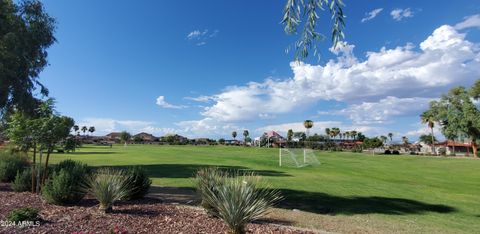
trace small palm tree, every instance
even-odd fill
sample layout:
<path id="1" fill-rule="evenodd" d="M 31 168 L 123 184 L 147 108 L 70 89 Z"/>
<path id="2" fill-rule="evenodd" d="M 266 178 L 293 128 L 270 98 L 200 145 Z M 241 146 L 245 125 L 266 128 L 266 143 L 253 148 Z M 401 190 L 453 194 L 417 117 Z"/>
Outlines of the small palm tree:
<path id="1" fill-rule="evenodd" d="M 76 134 L 79 130 L 79 126 L 78 125 L 74 125 L 73 128 L 73 129 Z"/>
<path id="2" fill-rule="evenodd" d="M 384 144 L 385 144 L 388 138 L 387 137 L 382 135 L 381 137 L 380 135 L 380 138 Z"/>
<path id="3" fill-rule="evenodd" d="M 292 129 L 289 129 L 287 133 L 287 139 L 289 142 L 292 141 L 292 140 L 294 133 Z"/>
<path id="4" fill-rule="evenodd" d="M 95 127 L 91 126 L 90 128 L 89 126 L 88 132 L 89 130 L 90 134 L 94 134 L 92 133 L 95 132 L 96 128 L 95 130 Z"/>
<path id="5" fill-rule="evenodd" d="M 355 140 L 356 140 L 357 135 L 357 131 L 353 130 L 352 132 L 351 130 L 351 135 L 354 141 Z"/>
<path id="6" fill-rule="evenodd" d="M 81 131 L 83 132 L 84 136 L 85 134 L 88 130 L 87 126 L 82 126 Z"/>
<path id="7" fill-rule="evenodd" d="M 311 120 L 305 120 L 303 124 L 304 124 L 304 126 L 306 129 L 306 134 L 307 138 L 309 136 L 309 132 L 310 128 L 312 128 L 314 124 L 315 123 Z"/>
<path id="8" fill-rule="evenodd" d="M 393 133 L 388 133 L 388 137 L 390 138 L 390 142 L 394 141 L 393 140 Z"/>
<path id="9" fill-rule="evenodd" d="M 249 135 L 249 131 L 248 130 L 244 130 L 243 132 L 244 140 L 244 145 L 246 145 L 246 140 Z"/>
<path id="10" fill-rule="evenodd" d="M 421 115 L 421 119 L 422 123 L 427 124 L 431 131 L 432 145 L 432 152 L 435 156 L 436 155 L 435 146 L 434 133 L 433 129 L 435 124 L 434 122 L 435 120 L 433 115 L 427 112 L 426 112 Z"/>
<path id="11" fill-rule="evenodd" d="M 232 138 L 233 136 L 234 140 L 236 140 L 237 134 L 237 132 L 235 131 L 232 132 Z"/>
<path id="12" fill-rule="evenodd" d="M 346 131 L 345 134 L 346 139 L 350 139 L 351 134 L 350 131 Z"/>

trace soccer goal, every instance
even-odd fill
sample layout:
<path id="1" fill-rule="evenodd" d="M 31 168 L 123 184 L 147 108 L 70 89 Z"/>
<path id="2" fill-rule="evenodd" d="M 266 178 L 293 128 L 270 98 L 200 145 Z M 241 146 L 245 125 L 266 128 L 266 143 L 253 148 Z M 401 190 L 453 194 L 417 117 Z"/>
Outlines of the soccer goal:
<path id="1" fill-rule="evenodd" d="M 299 148 L 280 148 L 279 151 L 279 166 L 288 167 L 296 167 L 298 168 L 312 165 L 312 166 L 321 164 L 318 160 L 313 150 L 309 149 Z"/>

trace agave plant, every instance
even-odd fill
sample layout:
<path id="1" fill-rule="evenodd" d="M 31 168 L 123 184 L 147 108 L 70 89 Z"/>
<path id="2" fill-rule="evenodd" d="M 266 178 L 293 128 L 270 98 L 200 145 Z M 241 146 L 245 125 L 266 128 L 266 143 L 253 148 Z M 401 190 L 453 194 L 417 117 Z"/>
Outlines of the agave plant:
<path id="1" fill-rule="evenodd" d="M 102 169 L 99 169 L 96 174 L 89 178 L 87 182 L 87 191 L 98 200 L 100 204 L 99 209 L 107 213 L 111 212 L 113 210 L 112 205 L 113 207 L 114 202 L 126 198 L 130 193 L 130 187 L 128 181 L 128 177 L 124 171 L 106 168 Z"/>
<path id="2" fill-rule="evenodd" d="M 278 190 L 269 189 L 266 183 L 262 183 L 261 178 L 252 173 L 241 176 L 239 172 L 235 172 L 232 177 L 222 176 L 220 179 L 221 183 L 208 190 L 204 195 L 203 199 L 214 208 L 215 215 L 223 220 L 228 226 L 230 234 L 241 234 L 245 233 L 245 226 L 250 222 L 259 218 L 268 212 L 271 207 L 282 198 Z"/>
<path id="3" fill-rule="evenodd" d="M 214 190 L 217 186 L 221 186 L 223 180 L 226 175 L 225 173 L 214 167 L 208 168 L 203 168 L 198 171 L 195 179 L 197 191 L 201 198 L 201 205 L 206 211 L 210 215 L 215 216 L 217 212 L 214 207 L 215 204 L 211 203 L 210 204 L 211 200 L 206 199 L 206 195 L 207 197 L 211 191 L 216 191 Z"/>

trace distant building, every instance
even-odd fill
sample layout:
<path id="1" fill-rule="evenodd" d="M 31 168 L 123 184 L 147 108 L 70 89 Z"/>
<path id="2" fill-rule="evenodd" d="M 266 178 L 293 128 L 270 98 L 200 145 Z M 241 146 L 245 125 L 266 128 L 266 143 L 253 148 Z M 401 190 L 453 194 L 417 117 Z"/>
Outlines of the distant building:
<path id="1" fill-rule="evenodd" d="M 160 137 L 160 141 L 164 143 L 173 144 L 185 144 L 189 142 L 188 138 L 177 134 L 167 134 L 167 135 Z"/>
<path id="2" fill-rule="evenodd" d="M 151 134 L 143 132 L 142 132 L 140 133 L 139 133 L 133 136 L 134 140 L 136 138 L 142 139 L 142 141 L 147 142 L 153 142 L 158 140 L 159 139 Z"/>
<path id="3" fill-rule="evenodd" d="M 117 142 L 117 143 L 121 141 L 121 132 L 113 132 L 108 134 L 104 137 L 106 137 L 105 140 L 110 141 Z"/>

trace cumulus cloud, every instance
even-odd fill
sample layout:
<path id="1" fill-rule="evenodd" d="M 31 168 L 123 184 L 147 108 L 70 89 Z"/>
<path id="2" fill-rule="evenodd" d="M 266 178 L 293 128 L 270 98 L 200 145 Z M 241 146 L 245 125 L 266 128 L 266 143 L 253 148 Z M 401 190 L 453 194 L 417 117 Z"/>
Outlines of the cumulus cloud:
<path id="1" fill-rule="evenodd" d="M 164 96 L 159 96 L 156 100 L 156 104 L 161 107 L 163 108 L 176 109 L 180 109 L 187 108 L 187 106 L 181 105 L 174 105 L 167 102 L 166 101 Z"/>
<path id="2" fill-rule="evenodd" d="M 414 15 L 413 11 L 409 8 L 401 9 L 402 8 L 398 8 L 391 11 L 390 14 L 394 20 L 399 21 L 400 21 L 405 18 L 409 18 L 414 16 Z"/>
<path id="3" fill-rule="evenodd" d="M 185 97 L 184 99 L 190 100 L 198 102 L 209 102 L 214 100 L 214 97 L 210 96 L 202 95 L 203 96 L 193 97 Z"/>
<path id="4" fill-rule="evenodd" d="M 290 64 L 294 74 L 292 78 L 281 80 L 268 79 L 263 82 L 250 82 L 245 85 L 228 87 L 222 92 L 213 96 L 214 103 L 202 112 L 203 116 L 225 122 L 234 122 L 254 120 L 261 114 L 273 114 L 287 113 L 299 107 L 304 107 L 321 100 L 334 100 L 354 104 L 367 101 L 377 101 L 390 96 L 394 96 L 398 98 L 415 97 L 421 97 L 425 98 L 436 97 L 442 92 L 455 85 L 463 85 L 471 83 L 480 73 L 480 57 L 479 46 L 465 39 L 465 34 L 459 33 L 453 26 L 443 25 L 436 30 L 416 48 L 413 44 L 408 43 L 404 46 L 388 49 L 384 47 L 378 51 L 366 52 L 366 58 L 362 61 L 353 54 L 354 46 L 343 42 L 340 47 L 331 51 L 339 56 L 336 60 L 331 60 L 324 65 L 314 65 L 296 62 Z"/>
<path id="5" fill-rule="evenodd" d="M 326 112 L 319 112 L 319 114 L 336 115 L 340 115 L 347 116 L 355 124 L 376 124 L 391 123 L 393 117 L 403 116 L 420 113 L 428 108 L 431 98 L 414 97 L 410 98 L 400 98 L 389 96 L 376 102 L 363 102 L 359 104 L 353 104 L 344 109 Z"/>
<path id="6" fill-rule="evenodd" d="M 374 18 L 384 9 L 382 8 L 379 8 L 375 9 L 371 11 L 366 13 L 365 15 L 366 15 L 361 21 L 362 23 L 373 19 Z"/>
<path id="7" fill-rule="evenodd" d="M 455 29 L 460 30 L 468 28 L 480 28 L 480 14 L 476 14 L 476 15 L 469 16 L 464 18 L 464 21 L 461 22 L 455 25 Z"/>
<path id="8" fill-rule="evenodd" d="M 182 121 L 175 123 L 178 127 L 180 132 L 185 134 L 190 137 L 210 137 L 228 134 L 233 131 L 239 131 L 239 127 L 233 124 L 224 124 L 220 123 L 216 120 L 211 118 L 203 118 L 205 119 L 198 120 L 186 121 Z"/>

